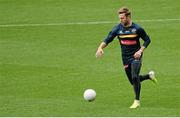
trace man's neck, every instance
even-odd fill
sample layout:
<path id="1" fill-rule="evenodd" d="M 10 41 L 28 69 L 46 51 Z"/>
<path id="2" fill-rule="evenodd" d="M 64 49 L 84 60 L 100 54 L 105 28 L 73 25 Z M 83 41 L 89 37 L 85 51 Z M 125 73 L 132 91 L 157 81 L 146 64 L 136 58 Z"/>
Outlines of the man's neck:
<path id="1" fill-rule="evenodd" d="M 126 24 L 128 25 L 122 24 L 124 27 L 130 27 L 132 24 L 132 20 L 128 20 L 130 21 Z"/>

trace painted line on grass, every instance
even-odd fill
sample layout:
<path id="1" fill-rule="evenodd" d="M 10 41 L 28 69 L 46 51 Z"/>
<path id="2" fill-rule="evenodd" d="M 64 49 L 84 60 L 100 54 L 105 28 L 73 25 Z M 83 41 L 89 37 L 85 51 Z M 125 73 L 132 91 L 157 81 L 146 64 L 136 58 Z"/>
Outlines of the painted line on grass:
<path id="1" fill-rule="evenodd" d="M 29 27 L 44 26 L 59 26 L 74 25 L 89 25 L 104 24 L 111 24 L 118 23 L 118 21 L 94 21 L 96 22 L 92 21 L 94 22 L 77 22 L 61 23 L 44 23 L 40 24 L 42 23 L 36 24 L 0 24 L 0 27 Z M 161 22 L 176 21 L 180 21 L 180 18 L 176 19 L 159 19 L 143 20 L 133 20 L 136 22 Z"/>

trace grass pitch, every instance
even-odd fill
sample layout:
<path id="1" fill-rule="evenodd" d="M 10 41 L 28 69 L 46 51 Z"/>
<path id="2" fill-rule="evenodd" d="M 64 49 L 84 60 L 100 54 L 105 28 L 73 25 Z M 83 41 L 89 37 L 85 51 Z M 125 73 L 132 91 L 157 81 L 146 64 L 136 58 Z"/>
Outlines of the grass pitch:
<path id="1" fill-rule="evenodd" d="M 180 116 L 180 77 L 179 47 L 180 41 L 179 27 L 180 25 L 180 15 L 179 0 L 150 0 L 146 1 L 142 0 L 122 0 L 118 1 L 106 0 L 38 0 L 0 0 L 0 116 L 92 116 Z M 133 91 L 127 79 L 123 69 L 118 41 L 114 40 L 105 50 L 105 54 L 101 60 L 95 59 L 95 52 L 100 43 L 107 35 L 107 34 L 118 21 L 117 9 L 122 6 L 128 6 L 132 11 L 132 19 L 143 27 L 150 36 L 152 41 L 144 55 L 141 73 L 146 73 L 152 69 L 156 72 L 158 80 L 158 86 L 154 86 L 149 80 L 142 83 L 141 102 L 141 108 L 134 110 L 130 110 L 129 107 L 133 101 Z M 83 100 L 83 93 L 86 88 L 91 88 L 95 89 L 97 93 L 97 97 L 95 101 L 90 103 Z M 98 22 L 103 21 L 112 21 L 112 23 L 90 24 L 77 24 L 75 23 Z M 53 23 L 65 23 L 64 25 L 46 25 Z M 45 24 L 40 26 L 28 25 L 28 24 Z M 139 21 L 142 20 L 153 20 L 154 21 Z M 15 26 L 7 26 L 12 24 Z M 18 24 L 26 24 L 21 26 Z M 68 25 L 66 23 L 73 23 Z"/>

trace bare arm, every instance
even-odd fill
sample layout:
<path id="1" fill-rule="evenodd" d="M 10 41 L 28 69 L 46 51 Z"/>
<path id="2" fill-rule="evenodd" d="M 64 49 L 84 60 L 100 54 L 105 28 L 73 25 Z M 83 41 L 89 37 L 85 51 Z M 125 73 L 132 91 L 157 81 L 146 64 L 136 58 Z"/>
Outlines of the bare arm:
<path id="1" fill-rule="evenodd" d="M 102 57 L 102 56 L 104 53 L 103 49 L 108 45 L 104 42 L 102 42 L 99 46 L 96 53 L 96 58 L 98 58 Z"/>

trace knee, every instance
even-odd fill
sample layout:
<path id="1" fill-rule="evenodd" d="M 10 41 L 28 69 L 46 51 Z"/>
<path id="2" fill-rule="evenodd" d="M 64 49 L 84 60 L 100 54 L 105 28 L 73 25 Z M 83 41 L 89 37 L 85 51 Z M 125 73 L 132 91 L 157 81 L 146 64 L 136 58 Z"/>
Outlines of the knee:
<path id="1" fill-rule="evenodd" d="M 129 81 L 132 86 L 134 84 L 133 80 L 131 81 Z"/>
<path id="2" fill-rule="evenodd" d="M 140 81 L 138 76 L 136 76 L 132 77 L 133 84 L 134 83 L 139 83 Z"/>
<path id="3" fill-rule="evenodd" d="M 134 80 L 138 79 L 138 74 L 136 73 L 135 72 L 132 76 L 133 81 Z"/>
<path id="4" fill-rule="evenodd" d="M 129 76 L 128 79 L 131 85 L 133 85 L 133 83 L 134 83 L 132 78 Z"/>

